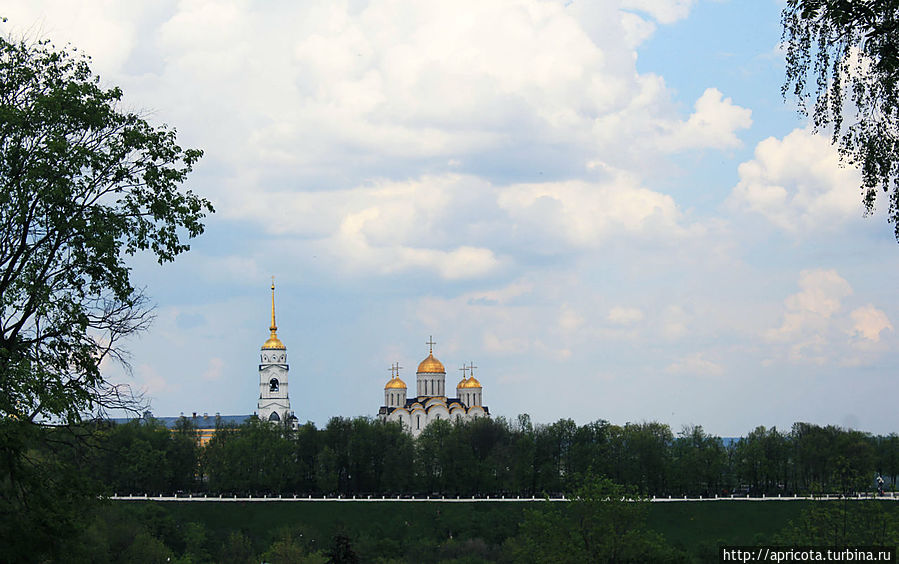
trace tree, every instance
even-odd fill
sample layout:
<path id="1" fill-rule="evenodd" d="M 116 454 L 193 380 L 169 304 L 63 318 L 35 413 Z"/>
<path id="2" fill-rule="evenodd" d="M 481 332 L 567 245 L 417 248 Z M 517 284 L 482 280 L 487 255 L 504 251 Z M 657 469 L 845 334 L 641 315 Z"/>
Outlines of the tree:
<path id="1" fill-rule="evenodd" d="M 800 114 L 808 115 L 810 98 L 812 123 L 816 131 L 830 129 L 833 144 L 837 146 L 843 163 L 860 168 L 862 176 L 862 200 L 868 213 L 874 210 L 878 193 L 881 189 L 888 196 L 888 218 L 894 225 L 895 236 L 899 241 L 899 0 L 789 0 L 782 13 L 783 41 L 786 52 L 786 79 L 781 91 L 785 97 L 792 95 L 798 99 Z"/>
<path id="2" fill-rule="evenodd" d="M 99 414 L 109 408 L 131 405 L 134 396 L 104 377 L 99 365 L 106 358 L 125 360 L 122 339 L 146 328 L 153 316 L 145 295 L 132 285 L 127 259 L 138 252 L 148 251 L 162 264 L 190 248 L 185 240 L 203 233 L 202 219 L 214 210 L 208 201 L 180 187 L 203 152 L 177 146 L 174 129 L 152 126 L 137 114 L 120 109 L 122 90 L 102 87 L 90 69 L 89 59 L 72 48 L 58 49 L 47 41 L 29 42 L 0 37 L 0 428 L 0 523 L 0 545 L 8 535 L 28 538 L 35 528 L 53 527 L 55 522 L 31 523 L 28 531 L 17 529 L 18 513 L 31 507 L 27 499 L 41 460 L 29 454 L 46 434 L 31 432 L 35 428 L 77 424 L 87 414 Z M 63 490 L 70 485 L 55 482 L 52 477 L 40 487 Z"/>

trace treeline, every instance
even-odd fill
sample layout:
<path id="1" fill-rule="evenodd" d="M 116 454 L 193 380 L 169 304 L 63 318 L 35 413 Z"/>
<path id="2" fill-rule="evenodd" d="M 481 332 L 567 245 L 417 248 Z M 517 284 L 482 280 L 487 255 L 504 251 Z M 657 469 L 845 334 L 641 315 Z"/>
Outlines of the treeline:
<path id="1" fill-rule="evenodd" d="M 186 418 L 173 431 L 151 418 L 120 425 L 105 424 L 94 436 L 96 443 L 85 464 L 110 493 L 183 493 L 278 495 L 358 495 L 536 496 L 567 492 L 584 476 L 602 475 L 645 496 L 779 495 L 873 491 L 875 476 L 882 475 L 888 489 L 895 489 L 899 472 L 899 435 L 878 436 L 837 427 L 797 423 L 787 432 L 761 426 L 730 444 L 696 426 L 673 433 L 669 426 L 657 422 L 629 423 L 619 427 L 602 420 L 579 426 L 567 418 L 548 425 L 535 425 L 523 414 L 513 423 L 503 418 L 457 423 L 435 421 L 415 440 L 395 424 L 364 418 L 332 418 L 322 430 L 310 422 L 295 431 L 253 420 L 239 427 L 220 427 L 206 447 L 197 447 L 195 431 Z"/>

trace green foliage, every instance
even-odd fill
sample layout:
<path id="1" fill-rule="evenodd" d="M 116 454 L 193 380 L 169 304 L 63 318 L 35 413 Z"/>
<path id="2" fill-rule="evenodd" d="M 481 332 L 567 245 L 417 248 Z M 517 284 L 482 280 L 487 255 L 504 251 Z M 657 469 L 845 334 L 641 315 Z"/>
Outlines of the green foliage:
<path id="1" fill-rule="evenodd" d="M 731 493 L 786 496 L 809 493 L 847 493 L 872 491 L 875 474 L 883 475 L 887 489 L 896 486 L 899 439 L 895 435 L 876 437 L 857 431 L 797 422 L 787 434 L 775 428 L 759 427 L 729 446 L 698 426 L 686 427 L 674 438 L 668 426 L 656 422 L 630 423 L 620 427 L 601 420 L 579 426 L 567 419 L 548 425 L 533 425 L 527 416 L 521 416 L 514 426 L 502 418 L 459 422 L 439 421 L 425 429 L 415 440 L 394 424 L 368 418 L 333 418 L 323 430 L 309 423 L 294 431 L 255 420 L 238 427 L 222 427 L 204 449 L 196 447 L 194 430 L 185 422 L 175 433 L 150 420 L 102 429 L 96 435 L 91 474 L 106 485 L 106 492 L 135 493 L 207 492 L 212 494 L 369 496 L 508 496 L 557 495 L 578 485 L 572 481 L 578 475 L 598 474 L 635 489 L 642 496 L 723 496 Z"/>
<path id="2" fill-rule="evenodd" d="M 354 550 L 350 539 L 344 531 L 339 531 L 332 539 L 331 545 L 326 554 L 328 564 L 356 564 L 360 561 L 358 556 Z"/>
<path id="3" fill-rule="evenodd" d="M 776 538 L 777 542 L 790 545 L 843 546 L 851 545 L 860 546 L 899 546 L 899 521 L 894 514 L 885 510 L 883 501 L 844 501 L 821 501 L 804 511 L 799 519 L 790 522 Z"/>
<path id="4" fill-rule="evenodd" d="M 899 241 L 899 114 L 899 2 L 895 0 L 789 0 L 782 13 L 783 37 L 786 53 L 786 79 L 782 89 L 784 96 L 793 95 L 798 99 L 801 113 L 807 114 L 810 97 L 812 123 L 817 130 L 830 128 L 833 143 L 837 145 L 843 161 L 860 169 L 862 174 L 862 199 L 868 212 L 873 211 L 879 190 L 888 197 L 888 215 Z"/>
<path id="5" fill-rule="evenodd" d="M 221 546 L 221 549 L 216 560 L 222 564 L 253 564 L 256 560 L 251 540 L 242 531 L 230 531 L 226 540 Z"/>
<path id="6" fill-rule="evenodd" d="M 711 436 L 705 433 L 701 426 L 684 427 L 672 447 L 672 489 L 677 492 L 692 496 L 701 495 L 709 497 L 719 493 L 723 490 L 726 478 L 725 474 L 727 466 L 727 453 L 720 438 Z"/>
<path id="7" fill-rule="evenodd" d="M 83 451 L 89 448 L 89 435 L 82 429 L 43 429 L 28 422 L 9 418 L 0 418 L 0 547 L 0 561 L 16 561 L 27 555 L 60 559 L 67 551 L 69 539 L 83 532 L 84 524 L 80 518 L 81 512 L 90 509 L 97 501 L 84 494 L 97 490 L 97 484 L 77 467 Z"/>
<path id="8" fill-rule="evenodd" d="M 571 493 L 571 502 L 563 504 L 546 504 L 543 508 L 527 511 L 516 546 L 508 546 L 516 552 L 516 560 L 544 563 L 614 562 L 629 561 L 663 561 L 672 562 L 684 560 L 684 556 L 668 545 L 659 534 L 647 529 L 646 524 L 648 501 L 605 478 L 589 478 Z"/>
<path id="9" fill-rule="evenodd" d="M 108 493 L 120 493 L 171 492 L 194 489 L 199 451 L 195 435 L 188 429 L 173 433 L 162 424 L 154 419 L 138 419 L 122 425 L 112 425 L 95 432 L 93 438 L 95 447 L 84 465 L 92 475 L 102 482 Z"/>
<path id="10" fill-rule="evenodd" d="M 147 249 L 161 262 L 169 261 L 190 248 L 181 238 L 198 236 L 203 231 L 202 218 L 213 209 L 207 200 L 179 189 L 202 152 L 177 146 L 174 130 L 152 126 L 136 114 L 120 110 L 121 89 L 104 89 L 92 73 L 87 58 L 56 49 L 45 40 L 32 44 L 0 38 L 0 316 L 0 416 L 14 416 L 27 421 L 53 419 L 75 422 L 87 411 L 120 405 L 120 391 L 104 380 L 98 366 L 106 356 L 120 357 L 119 339 L 145 327 L 150 319 L 143 295 L 132 286 L 126 256 Z"/>
<path id="11" fill-rule="evenodd" d="M 545 522 L 577 529 L 574 518 L 582 514 L 566 513 L 563 508 L 574 504 L 533 502 L 523 503 L 408 503 L 347 502 L 185 503 L 119 502 L 105 504 L 82 515 L 89 525 L 79 544 L 67 546 L 64 561 L 124 561 L 121 555 L 141 531 L 161 541 L 174 555 L 172 561 L 260 562 L 267 551 L 273 557 L 277 551 L 323 562 L 336 534 L 348 536 L 360 561 L 388 563 L 447 562 L 533 562 L 537 558 L 527 551 L 524 524 L 531 518 L 527 511 L 561 511 L 561 520 Z M 647 540 L 645 551 L 636 553 L 638 561 L 679 561 L 685 553 L 696 561 L 717 561 L 718 544 L 744 545 L 771 544 L 809 511 L 819 508 L 835 510 L 844 502 L 822 501 L 792 501 L 759 503 L 722 501 L 712 503 L 638 503 L 637 518 L 619 518 L 624 525 L 638 523 L 634 530 L 646 530 L 648 535 L 636 535 L 636 542 Z M 899 505 L 887 502 L 878 504 L 884 515 L 870 518 L 871 523 L 895 523 L 899 515 Z M 199 551 L 191 545 L 196 530 L 203 532 Z M 850 513 L 869 502 L 850 501 L 845 503 Z M 585 522 L 590 522 L 591 513 L 584 512 Z M 675 547 L 661 543 L 660 535 Z M 212 557 L 197 557 L 203 551 Z"/>
<path id="12" fill-rule="evenodd" d="M 262 556 L 262 561 L 274 564 L 323 564 L 329 560 L 318 551 L 312 552 L 310 546 L 310 539 L 304 537 L 300 532 L 287 529 L 283 529 L 281 535 Z"/>

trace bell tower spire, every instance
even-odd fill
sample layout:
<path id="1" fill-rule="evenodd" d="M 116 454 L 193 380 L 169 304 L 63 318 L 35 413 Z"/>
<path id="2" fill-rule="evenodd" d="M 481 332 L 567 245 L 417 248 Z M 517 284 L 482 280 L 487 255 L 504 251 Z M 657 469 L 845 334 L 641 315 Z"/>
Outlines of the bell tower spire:
<path id="1" fill-rule="evenodd" d="M 277 327 L 275 317 L 275 293 L 274 276 L 272 276 L 271 291 L 271 314 L 270 337 L 262 346 L 263 349 L 282 349 L 286 350 L 286 348 L 277 335 Z"/>
<path id="2" fill-rule="evenodd" d="M 260 380 L 260 392 L 257 407 L 257 415 L 263 420 L 293 424 L 295 418 L 290 410 L 290 402 L 288 394 L 288 369 L 286 347 L 278 337 L 275 315 L 274 277 L 272 277 L 271 290 L 271 315 L 270 336 L 261 349 L 259 370 Z"/>

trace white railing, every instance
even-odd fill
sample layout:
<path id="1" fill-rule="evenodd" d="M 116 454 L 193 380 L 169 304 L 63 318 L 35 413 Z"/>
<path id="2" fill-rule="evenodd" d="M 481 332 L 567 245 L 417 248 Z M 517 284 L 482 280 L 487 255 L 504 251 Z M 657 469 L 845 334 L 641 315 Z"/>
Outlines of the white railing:
<path id="1" fill-rule="evenodd" d="M 570 501 L 565 497 L 553 497 L 487 496 L 483 497 L 421 496 L 417 497 L 391 496 L 346 496 L 320 497 L 293 495 L 262 496 L 210 495 L 206 494 L 138 495 L 121 495 L 115 494 L 108 499 L 128 501 L 195 502 L 435 502 L 458 503 L 489 502 L 559 502 Z M 876 499 L 888 501 L 899 501 L 899 493 L 888 492 L 881 496 L 875 496 L 871 494 L 860 494 L 852 496 L 843 496 L 839 494 L 823 494 L 811 496 L 770 496 L 752 497 L 731 495 L 710 497 L 671 497 L 648 497 L 649 502 L 695 502 L 740 501 L 756 502 L 763 501 L 799 501 L 803 500 L 832 501 L 847 499 L 852 500 L 867 500 Z"/>

